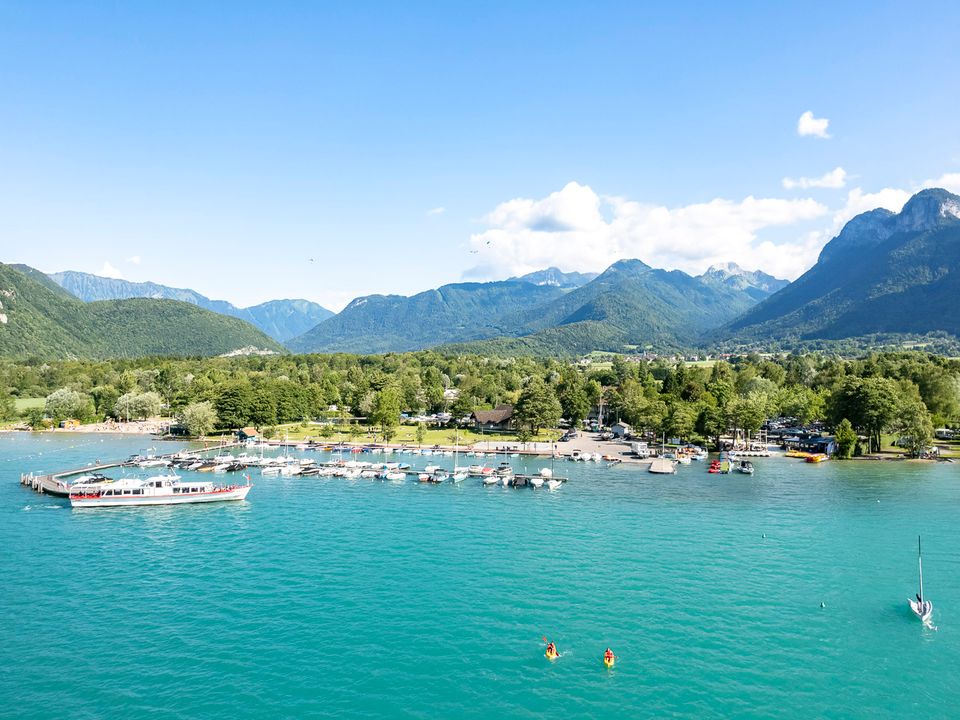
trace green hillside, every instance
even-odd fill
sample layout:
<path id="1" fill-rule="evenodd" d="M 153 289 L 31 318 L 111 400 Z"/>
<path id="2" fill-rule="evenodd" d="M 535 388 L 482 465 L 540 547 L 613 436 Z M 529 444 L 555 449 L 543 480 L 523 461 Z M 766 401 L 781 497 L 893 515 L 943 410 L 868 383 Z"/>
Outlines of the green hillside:
<path id="1" fill-rule="evenodd" d="M 942 190 L 925 190 L 912 197 L 898 215 L 879 209 L 860 215 L 849 222 L 837 237 L 825 246 L 816 265 L 800 278 L 718 331 L 717 338 L 729 342 L 791 345 L 816 340 L 835 340 L 882 334 L 920 335 L 942 331 L 960 337 L 960 310 L 956 307 L 960 292 L 960 197 Z"/>
<path id="2" fill-rule="evenodd" d="M 521 319 L 517 317 L 518 309 L 531 309 L 564 294 L 564 290 L 550 285 L 537 285 L 523 281 L 501 281 L 503 282 L 450 284 L 409 297 L 374 295 L 355 299 L 339 314 L 322 322 L 307 333 L 286 343 L 297 352 L 340 352 L 373 353 L 413 350 L 453 342 L 487 338 L 516 332 Z"/>
<path id="3" fill-rule="evenodd" d="M 747 284 L 739 287 L 692 277 L 682 272 L 654 269 L 638 260 L 620 260 L 590 283 L 529 311 L 518 337 L 500 337 L 479 342 L 451 345 L 450 350 L 494 354 L 553 355 L 570 356 L 588 353 L 595 350 L 621 352 L 636 346 L 658 350 L 674 350 L 695 346 L 704 332 L 728 321 L 754 304 L 757 289 Z"/>
<path id="4" fill-rule="evenodd" d="M 0 264 L 0 357 L 78 358 L 133 357 L 152 355 L 215 355 L 250 346 L 281 352 L 281 346 L 245 322 L 216 314 L 189 304 L 175 301 L 144 299 L 109 301 L 86 304 L 11 266 Z"/>

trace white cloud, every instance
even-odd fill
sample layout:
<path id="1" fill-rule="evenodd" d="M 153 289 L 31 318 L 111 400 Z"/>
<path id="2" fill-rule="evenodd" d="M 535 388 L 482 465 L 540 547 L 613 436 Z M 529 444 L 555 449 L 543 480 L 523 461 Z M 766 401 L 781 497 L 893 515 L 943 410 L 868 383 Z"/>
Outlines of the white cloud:
<path id="1" fill-rule="evenodd" d="M 860 187 L 851 189 L 848 193 L 846 204 L 834 213 L 832 233 L 837 234 L 845 223 L 860 213 L 879 208 L 884 208 L 894 212 L 899 212 L 903 206 L 916 190 L 912 191 L 895 188 L 885 188 L 873 193 L 865 193 Z"/>
<path id="2" fill-rule="evenodd" d="M 922 187 L 928 188 L 933 187 L 942 188 L 956 194 L 960 194 L 960 171 L 953 173 L 946 173 L 935 179 L 928 179 L 922 183 Z"/>
<path id="3" fill-rule="evenodd" d="M 434 216 L 443 214 L 446 210 L 446 208 L 442 206 L 438 206 L 431 209 L 425 213 L 429 216 Z"/>
<path id="4" fill-rule="evenodd" d="M 128 262 L 135 265 L 140 265 L 141 263 L 141 258 L 139 255 L 135 255 L 128 258 L 127 261 Z"/>
<path id="5" fill-rule="evenodd" d="M 97 274 L 103 277 L 118 279 L 122 279 L 122 273 L 109 262 L 105 261 L 101 269 Z"/>
<path id="6" fill-rule="evenodd" d="M 801 189 L 820 188 L 837 189 L 845 187 L 848 175 L 842 167 L 838 167 L 820 177 L 812 178 L 805 177 L 795 178 L 784 177 L 782 181 L 783 187 L 788 190 L 797 188 Z"/>
<path id="7" fill-rule="evenodd" d="M 811 111 L 806 111 L 800 117 L 797 124 L 797 131 L 800 136 L 812 136 L 827 139 L 831 137 L 827 132 L 829 124 L 829 119 L 823 118 L 816 118 Z"/>
<path id="8" fill-rule="evenodd" d="M 501 203 L 484 219 L 492 227 L 470 238 L 471 253 L 477 253 L 478 265 L 467 272 L 470 277 L 497 277 L 517 275 L 553 265 L 566 270 L 599 271 L 621 258 L 638 258 L 654 266 L 700 273 L 712 264 L 744 259 L 781 277 L 795 277 L 813 262 L 819 249 L 809 240 L 776 243 L 758 240 L 757 233 L 766 228 L 791 225 L 828 215 L 828 207 L 811 199 L 746 198 L 738 202 L 724 199 L 673 208 L 644 204 L 619 197 L 600 197 L 591 187 L 572 182 L 541 200 L 520 198 Z"/>

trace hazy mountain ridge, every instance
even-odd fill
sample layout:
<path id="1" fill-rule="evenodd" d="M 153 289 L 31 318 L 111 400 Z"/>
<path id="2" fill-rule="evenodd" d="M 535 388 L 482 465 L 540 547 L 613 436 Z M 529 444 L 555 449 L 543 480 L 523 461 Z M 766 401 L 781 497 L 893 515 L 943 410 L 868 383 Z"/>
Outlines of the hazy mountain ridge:
<path id="1" fill-rule="evenodd" d="M 681 272 L 655 269 L 638 260 L 621 260 L 600 274 L 563 273 L 554 268 L 507 281 L 452 284 L 409 297 L 372 295 L 355 299 L 341 313 L 287 344 L 297 352 L 380 352 L 410 350 L 440 345 L 459 346 L 476 342 L 482 347 L 516 344 L 525 352 L 534 347 L 567 354 L 599 349 L 619 350 L 629 345 L 679 346 L 693 342 L 699 333 L 727 321 L 756 302 L 755 294 L 765 297 L 768 293 L 751 285 L 749 272 L 737 283 L 697 278 Z M 762 282 L 783 282 L 763 275 Z"/>
<path id="2" fill-rule="evenodd" d="M 301 299 L 274 300 L 246 308 L 238 308 L 227 301 L 213 300 L 191 289 L 176 288 L 151 282 L 134 282 L 74 271 L 65 271 L 48 275 L 52 280 L 74 296 L 85 302 L 139 298 L 166 299 L 186 302 L 217 313 L 245 320 L 275 339 L 282 342 L 301 334 L 334 314 L 316 303 Z"/>

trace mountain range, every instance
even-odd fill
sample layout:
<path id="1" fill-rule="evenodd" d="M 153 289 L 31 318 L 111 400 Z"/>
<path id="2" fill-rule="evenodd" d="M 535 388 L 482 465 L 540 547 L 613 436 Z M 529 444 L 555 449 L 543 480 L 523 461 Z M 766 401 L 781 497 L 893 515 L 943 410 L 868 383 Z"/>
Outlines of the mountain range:
<path id="1" fill-rule="evenodd" d="M 918 192 L 897 214 L 880 208 L 854 217 L 823 249 L 816 264 L 793 283 L 729 263 L 712 267 L 699 276 L 653 268 L 638 259 L 619 260 L 600 274 L 565 272 L 551 268 L 502 281 L 449 284 L 411 296 L 371 295 L 356 298 L 336 315 L 306 300 L 277 300 L 245 309 L 210 299 L 194 291 L 68 272 L 48 276 L 28 266 L 0 265 L 0 355 L 51 357 L 99 357 L 153 354 L 217 355 L 248 347 L 282 352 L 278 339 L 295 352 L 383 353 L 435 347 L 460 352 L 570 356 L 594 351 L 677 350 L 692 348 L 786 348 L 853 339 L 865 344 L 880 336 L 960 335 L 960 197 L 939 188 Z"/>
<path id="2" fill-rule="evenodd" d="M 0 264 L 0 356 L 22 358 L 88 358 L 133 357 L 156 355 L 219 355 L 243 349 L 283 352 L 282 346 L 246 322 L 179 301 L 139 298 L 85 303 L 74 297 L 37 270 Z"/>
<path id="3" fill-rule="evenodd" d="M 245 308 L 239 308 L 226 301 L 212 300 L 194 290 L 175 288 L 150 282 L 134 282 L 73 271 L 51 273 L 48 278 L 84 302 L 138 298 L 167 299 L 189 303 L 208 310 L 247 321 L 274 339 L 282 343 L 309 330 L 318 323 L 332 316 L 332 312 L 315 303 L 303 299 L 275 300 Z"/>
<path id="4" fill-rule="evenodd" d="M 785 283 L 766 275 L 742 271 L 734 265 L 696 278 L 679 271 L 657 270 L 638 260 L 621 260 L 599 275 L 562 272 L 554 268 L 500 282 L 451 284 L 410 297 L 373 295 L 355 299 L 340 313 L 287 344 L 296 352 L 348 352 L 369 353 L 410 350 L 441 345 L 464 351 L 571 355 L 596 350 L 621 351 L 627 346 L 680 347 L 692 344 L 701 333 L 724 323 L 771 293 L 770 287 Z"/>
<path id="5" fill-rule="evenodd" d="M 814 340 L 836 340 L 882 334 L 921 335 L 939 331 L 960 337 L 960 197 L 941 189 L 928 189 L 915 194 L 897 214 L 881 208 L 854 217 L 822 250 L 816 264 L 802 276 L 711 334 L 710 340 L 789 345 Z"/>

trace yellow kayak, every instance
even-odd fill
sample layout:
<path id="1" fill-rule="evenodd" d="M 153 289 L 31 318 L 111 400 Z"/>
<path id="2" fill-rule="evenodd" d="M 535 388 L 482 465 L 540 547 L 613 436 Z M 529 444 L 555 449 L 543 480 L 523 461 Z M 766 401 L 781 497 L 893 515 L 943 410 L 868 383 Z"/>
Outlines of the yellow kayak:
<path id="1" fill-rule="evenodd" d="M 549 660 L 553 661 L 559 657 L 559 653 L 554 651 L 547 650 L 545 653 L 545 657 Z"/>
<path id="2" fill-rule="evenodd" d="M 615 657 L 609 658 L 604 657 L 603 662 L 606 668 L 610 669 L 610 668 L 614 667 L 615 661 Z"/>

